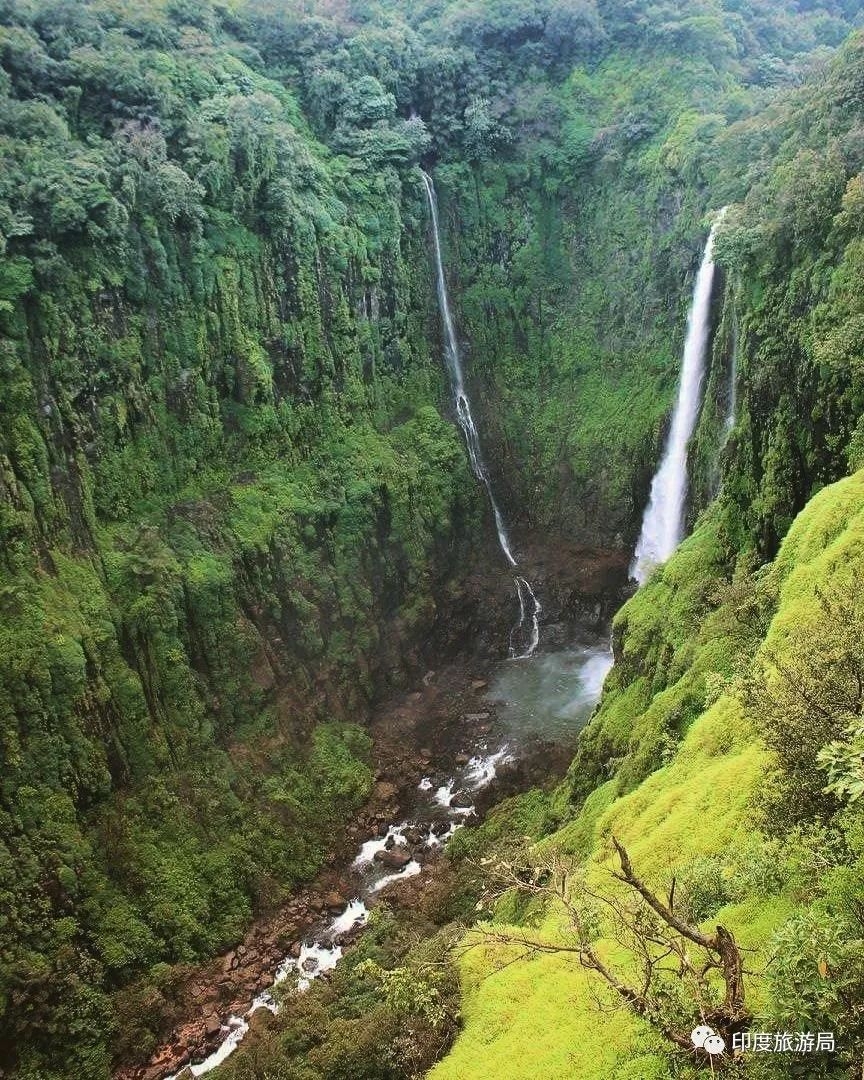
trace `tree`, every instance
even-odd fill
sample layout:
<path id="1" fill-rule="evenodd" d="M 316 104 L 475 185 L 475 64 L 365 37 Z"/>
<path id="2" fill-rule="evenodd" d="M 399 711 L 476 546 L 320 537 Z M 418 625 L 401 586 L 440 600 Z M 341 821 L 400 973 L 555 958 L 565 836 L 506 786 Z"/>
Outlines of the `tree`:
<path id="1" fill-rule="evenodd" d="M 481 160 L 491 157 L 500 146 L 509 140 L 509 134 L 492 115 L 489 100 L 484 98 L 475 98 L 465 110 L 465 133 L 464 138 L 466 154 L 470 160 Z"/>
<path id="2" fill-rule="evenodd" d="M 846 589 L 836 585 L 829 590 L 815 585 L 807 614 L 786 630 L 782 644 L 778 634 L 763 647 L 751 673 L 742 686 L 742 702 L 768 747 L 774 752 L 778 767 L 773 791 L 766 797 L 770 810 L 765 819 L 777 830 L 833 812 L 837 806 L 836 795 L 853 801 L 862 794 L 864 687 L 864 659 L 860 647 L 864 636 L 864 585 L 852 581 Z"/>
<path id="3" fill-rule="evenodd" d="M 693 1045 L 690 1032 L 699 1025 L 710 1026 L 730 1048 L 735 1034 L 747 1028 L 751 1015 L 745 1003 L 743 954 L 729 931 L 719 924 L 711 934 L 690 923 L 677 903 L 675 878 L 665 900 L 639 877 L 622 842 L 612 837 L 621 868 L 610 874 L 624 889 L 599 889 L 555 853 L 541 860 L 499 864 L 494 871 L 499 896 L 511 892 L 544 904 L 558 904 L 565 912 L 566 926 L 562 939 L 551 941 L 540 936 L 485 927 L 475 931 L 473 944 L 487 942 L 522 948 L 522 958 L 539 953 L 573 955 L 585 970 L 592 973 L 628 1009 L 660 1032 L 674 1047 L 707 1062 L 709 1054 Z M 617 968 L 607 959 L 602 940 L 612 940 L 626 952 L 628 960 Z"/>

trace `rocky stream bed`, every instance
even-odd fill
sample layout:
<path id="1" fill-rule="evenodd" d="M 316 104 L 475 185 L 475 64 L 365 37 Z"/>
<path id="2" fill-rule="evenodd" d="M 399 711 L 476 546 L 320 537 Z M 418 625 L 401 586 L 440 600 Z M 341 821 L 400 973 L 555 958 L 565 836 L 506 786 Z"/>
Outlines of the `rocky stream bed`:
<path id="1" fill-rule="evenodd" d="M 590 714 L 612 660 L 607 633 L 609 616 L 620 601 L 625 569 L 622 558 L 606 553 L 584 553 L 569 564 L 569 580 L 560 575 L 566 554 L 559 552 L 537 561 L 549 619 L 542 648 L 529 660 L 502 660 L 489 648 L 454 657 L 419 677 L 416 686 L 379 706 L 370 723 L 376 779 L 369 800 L 335 842 L 320 875 L 275 911 L 256 920 L 241 941 L 222 956 L 190 972 L 177 993 L 179 1020 L 150 1060 L 117 1070 L 114 1080 L 190 1080 L 214 1070 L 279 1005 L 275 986 L 301 992 L 313 978 L 326 977 L 363 929 L 370 909 L 384 897 L 390 906 L 409 905 L 431 881 L 429 871 L 455 830 L 480 819 L 499 798 L 547 781 L 567 767 L 574 737 Z"/>

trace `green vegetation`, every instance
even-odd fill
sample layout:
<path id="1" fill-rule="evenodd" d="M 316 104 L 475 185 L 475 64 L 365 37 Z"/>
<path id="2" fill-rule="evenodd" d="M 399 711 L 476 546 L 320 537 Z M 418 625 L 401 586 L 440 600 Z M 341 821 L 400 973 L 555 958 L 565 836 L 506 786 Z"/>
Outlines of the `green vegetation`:
<path id="1" fill-rule="evenodd" d="M 864 932 L 859 904 L 863 857 L 860 810 L 848 799 L 805 816 L 787 796 L 778 805 L 777 788 L 826 785 L 827 774 L 814 756 L 773 754 L 762 744 L 765 696 L 776 697 L 783 670 L 807 670 L 811 682 L 783 688 L 799 709 L 774 713 L 773 724 L 785 726 L 783 746 L 793 748 L 801 711 L 818 685 L 829 697 L 839 685 L 857 686 L 856 670 L 849 663 L 854 625 L 838 622 L 825 596 L 849 596 L 849 583 L 861 575 L 864 471 L 822 491 L 796 520 L 775 561 L 754 574 L 741 569 L 725 582 L 713 561 L 712 523 L 706 522 L 669 563 L 622 611 L 617 621 L 664 643 L 660 658 L 673 651 L 664 686 L 646 711 L 633 713 L 614 778 L 571 809 L 562 825 L 535 845 L 535 860 L 553 853 L 583 868 L 591 887 L 612 896 L 616 888 L 607 871 L 618 862 L 610 846 L 613 834 L 627 846 L 633 864 L 662 894 L 675 876 L 681 909 L 710 929 L 721 922 L 747 951 L 745 984 L 757 1031 L 836 1031 L 839 1051 L 835 1058 L 776 1055 L 750 1059 L 742 1074 L 757 1077 L 844 1077 L 861 1056 L 864 1035 L 859 1022 Z M 466 1028 L 449 1056 L 430 1074 L 437 1080 L 486 1076 L 490 1069 L 504 1077 L 686 1077 L 699 1073 L 650 1026 L 617 1007 L 597 979 L 569 953 L 541 955 L 507 964 L 525 950 L 480 935 L 461 964 Z M 490 930 L 563 945 L 571 942 L 568 913 L 555 904 L 525 913 L 508 904 L 497 906 Z M 630 687 L 643 676 L 628 672 L 624 659 L 593 723 L 612 739 Z M 601 919 L 596 930 L 598 946 L 626 978 L 636 964 Z M 635 784 L 645 752 L 663 723 L 667 740 L 666 759 Z M 705 588 L 700 595 L 686 589 L 698 564 Z M 696 620 L 713 628 L 694 644 L 689 629 Z M 680 731 L 681 709 L 691 700 L 696 716 Z M 698 1002 L 689 1001 L 691 1023 L 699 1020 Z M 846 633 L 846 653 L 830 646 Z M 656 671 L 656 661 L 642 653 L 647 671 Z"/>
<path id="2" fill-rule="evenodd" d="M 0 31 L 0 251 L 0 740 L 4 768 L 0 793 L 0 1008 L 5 1032 L 0 1068 L 31 1079 L 107 1076 L 111 1060 L 148 1051 L 172 1010 L 173 965 L 192 963 L 239 939 L 252 916 L 317 869 L 339 827 L 371 787 L 368 737 L 351 724 L 400 669 L 403 652 L 427 633 L 453 567 L 477 533 L 480 503 L 455 432 L 436 410 L 443 387 L 428 327 L 424 237 L 413 228 L 418 194 L 402 210 L 403 151 L 395 147 L 362 173 L 315 141 L 289 90 L 262 72 L 260 57 L 229 34 L 230 12 L 203 4 L 38 4 L 3 4 Z"/>
<path id="3" fill-rule="evenodd" d="M 314 872 L 371 784 L 370 744 L 361 722 L 374 698 L 404 679 L 417 645 L 428 641 L 488 523 L 447 408 L 419 164 L 435 172 L 446 261 L 486 453 L 509 517 L 555 536 L 626 547 L 634 537 L 674 387 L 689 286 L 710 210 L 732 203 L 716 247 L 724 273 L 704 408 L 691 456 L 694 534 L 615 621 L 616 666 L 563 785 L 513 800 L 452 845 L 445 892 L 411 929 L 385 915 L 331 982 L 292 1002 L 227 1075 L 328 1080 L 419 1075 L 447 1050 L 458 1025 L 447 921 L 490 919 L 560 940 L 562 911 L 512 895 L 492 904 L 476 862 L 506 852 L 513 833 L 572 862 L 595 887 L 613 864 L 612 832 L 657 889 L 674 864 L 691 920 L 722 920 L 768 974 L 747 980 L 748 1003 L 762 1026 L 836 1030 L 840 1056 L 800 1067 L 837 1078 L 863 1055 L 861 882 L 861 521 L 864 455 L 862 347 L 864 39 L 847 35 L 861 15 L 857 2 L 578 0 L 386 0 L 345 5 L 194 0 L 0 0 L 0 966 L 1 1072 L 26 1080 L 98 1080 L 157 1045 L 185 967 L 236 941 L 252 918 Z M 493 971 L 510 954 L 502 944 L 469 950 L 460 961 L 465 1029 L 433 1076 L 666 1078 L 692 1069 L 642 1020 L 595 1010 L 592 974 L 554 952 Z M 600 923 L 597 938 L 625 973 L 633 960 Z M 749 1076 L 795 1075 L 796 1063 L 765 1060 Z M 738 374 L 735 428 L 725 433 L 732 370 Z"/>

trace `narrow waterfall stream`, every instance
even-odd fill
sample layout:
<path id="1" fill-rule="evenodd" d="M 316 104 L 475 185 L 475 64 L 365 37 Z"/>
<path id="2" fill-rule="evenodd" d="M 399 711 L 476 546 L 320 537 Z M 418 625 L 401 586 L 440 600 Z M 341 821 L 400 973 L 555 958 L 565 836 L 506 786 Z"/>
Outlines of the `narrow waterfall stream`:
<path id="1" fill-rule="evenodd" d="M 738 338 L 739 334 L 737 314 L 732 319 L 731 337 L 732 335 L 730 369 L 727 396 L 727 410 L 725 420 L 725 441 L 727 441 L 735 425 L 737 412 L 737 388 L 738 366 Z"/>
<path id="2" fill-rule="evenodd" d="M 630 570 L 631 576 L 640 584 L 645 582 L 655 567 L 665 562 L 683 539 L 685 507 L 687 492 L 687 452 L 700 410 L 710 329 L 711 300 L 714 277 L 713 253 L 716 231 L 726 212 L 725 206 L 718 214 L 711 228 L 695 283 L 687 324 L 682 367 L 676 403 L 664 453 L 651 485 L 650 495 Z"/>
<path id="3" fill-rule="evenodd" d="M 458 421 L 465 439 L 471 466 L 475 476 L 485 487 L 494 519 L 499 545 L 511 568 L 517 569 L 518 563 L 511 547 L 506 526 L 495 496 L 484 458 L 465 385 L 463 369 L 451 311 L 443 266 L 436 195 L 432 179 L 426 172 L 421 170 L 429 207 L 432 227 L 437 292 L 444 335 L 444 353 Z M 529 581 L 523 575 L 514 575 L 514 584 L 519 606 L 519 618 L 510 635 L 510 656 L 514 659 L 526 659 L 533 655 L 539 643 L 539 619 L 542 609 Z"/>

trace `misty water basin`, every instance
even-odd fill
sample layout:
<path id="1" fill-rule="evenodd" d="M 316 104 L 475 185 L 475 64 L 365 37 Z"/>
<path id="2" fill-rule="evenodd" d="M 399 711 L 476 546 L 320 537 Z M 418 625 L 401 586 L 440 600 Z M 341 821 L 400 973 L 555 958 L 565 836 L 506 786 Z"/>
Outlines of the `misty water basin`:
<path id="1" fill-rule="evenodd" d="M 487 695 L 488 700 L 496 704 L 498 714 L 506 728 L 517 738 L 544 738 L 559 742 L 570 742 L 586 723 L 599 699 L 605 677 L 612 665 L 612 654 L 607 641 L 576 645 L 560 651 L 538 654 L 530 658 L 506 663 L 501 666 Z"/>

